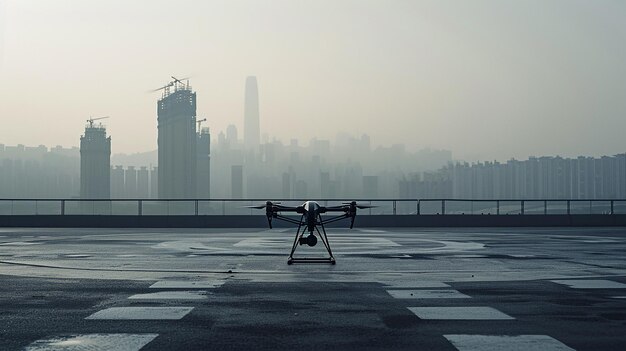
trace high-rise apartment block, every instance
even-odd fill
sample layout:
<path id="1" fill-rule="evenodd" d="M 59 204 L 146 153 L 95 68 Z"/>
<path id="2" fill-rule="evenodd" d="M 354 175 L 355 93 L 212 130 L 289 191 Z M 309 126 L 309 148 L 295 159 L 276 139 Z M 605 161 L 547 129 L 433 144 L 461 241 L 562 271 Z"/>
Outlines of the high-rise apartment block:
<path id="1" fill-rule="evenodd" d="M 109 199 L 111 194 L 110 177 L 111 138 L 106 136 L 106 128 L 100 124 L 95 124 L 91 119 L 85 129 L 84 135 L 80 139 L 80 197 L 84 199 Z"/>

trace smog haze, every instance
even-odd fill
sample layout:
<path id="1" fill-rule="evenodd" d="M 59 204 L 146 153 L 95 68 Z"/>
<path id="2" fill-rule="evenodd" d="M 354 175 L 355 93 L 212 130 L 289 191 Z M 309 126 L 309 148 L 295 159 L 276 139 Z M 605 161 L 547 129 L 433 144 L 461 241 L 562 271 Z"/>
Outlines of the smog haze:
<path id="1" fill-rule="evenodd" d="M 626 126 L 626 2 L 565 0 L 543 1 L 292 1 L 90 1 L 0 0 L 0 144 L 77 146 L 87 118 L 110 115 L 106 123 L 114 153 L 144 152 L 157 149 L 156 105 L 160 92 L 147 92 L 168 83 L 171 76 L 191 76 L 190 82 L 198 96 L 198 118 L 204 118 L 214 136 L 232 123 L 243 131 L 244 85 L 247 76 L 257 76 L 261 132 L 287 143 L 294 137 L 305 143 L 313 137 L 333 140 L 338 132 L 370 135 L 373 145 L 406 144 L 408 149 L 434 148 L 451 150 L 455 160 L 526 158 L 530 155 L 612 155 L 623 151 Z"/>

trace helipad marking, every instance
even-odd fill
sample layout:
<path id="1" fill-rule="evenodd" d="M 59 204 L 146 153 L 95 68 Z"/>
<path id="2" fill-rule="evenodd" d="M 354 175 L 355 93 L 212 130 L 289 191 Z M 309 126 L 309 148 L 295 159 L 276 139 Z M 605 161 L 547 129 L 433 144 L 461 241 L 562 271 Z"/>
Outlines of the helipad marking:
<path id="1" fill-rule="evenodd" d="M 203 280 L 199 281 L 177 280 L 165 280 L 163 281 L 159 281 L 151 285 L 149 288 L 175 289 L 205 289 L 216 288 L 221 286 L 226 282 L 223 280 Z"/>
<path id="2" fill-rule="evenodd" d="M 559 284 L 568 286 L 575 289 L 626 289 L 626 284 L 621 283 L 609 280 L 552 280 L 552 282 Z"/>
<path id="3" fill-rule="evenodd" d="M 385 238 L 368 237 L 346 236 L 334 236 L 329 240 L 333 246 L 339 247 L 356 249 L 373 247 L 378 248 L 382 248 L 398 247 L 402 245 Z M 247 238 L 236 243 L 232 246 L 238 247 L 259 248 L 272 249 L 276 248 L 283 249 L 286 243 L 290 243 L 294 239 L 289 237 L 254 237 L 252 238 Z"/>
<path id="4" fill-rule="evenodd" d="M 149 293 L 132 295 L 127 299 L 131 299 L 135 300 L 139 299 L 150 300 L 199 300 L 207 298 L 206 291 L 162 291 L 164 292 Z"/>
<path id="5" fill-rule="evenodd" d="M 193 307 L 112 307 L 97 312 L 85 318 L 91 320 L 177 320 L 181 319 L 186 315 L 193 310 Z"/>
<path id="6" fill-rule="evenodd" d="M 443 282 L 433 281 L 414 281 L 408 280 L 410 281 L 381 281 L 381 283 L 390 288 L 448 288 L 451 286 Z"/>
<path id="7" fill-rule="evenodd" d="M 470 298 L 470 296 L 463 294 L 456 290 L 452 289 L 443 289 L 431 290 L 433 289 L 417 290 L 410 289 L 406 290 L 386 290 L 392 297 L 400 299 L 449 299 L 466 298 Z"/>
<path id="8" fill-rule="evenodd" d="M 575 351 L 558 340 L 546 335 L 522 335 L 516 336 L 494 335 L 443 335 L 460 351 L 498 351 L 502 350 L 513 351 Z"/>
<path id="9" fill-rule="evenodd" d="M 473 307 L 409 307 L 407 308 L 421 319 L 430 320 L 511 320 L 516 319 L 494 308 L 490 307 L 476 306 L 478 307 L 471 306 Z"/>
<path id="10" fill-rule="evenodd" d="M 38 340 L 32 343 L 25 348 L 26 351 L 82 351 L 97 350 L 120 351 L 132 351 L 139 350 L 158 336 L 158 334 L 129 334 L 119 333 L 117 334 L 86 334 L 62 336 Z"/>

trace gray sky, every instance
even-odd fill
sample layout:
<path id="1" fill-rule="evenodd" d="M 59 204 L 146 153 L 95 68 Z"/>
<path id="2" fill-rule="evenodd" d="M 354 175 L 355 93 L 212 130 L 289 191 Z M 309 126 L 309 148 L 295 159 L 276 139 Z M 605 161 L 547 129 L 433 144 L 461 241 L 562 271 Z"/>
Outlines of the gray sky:
<path id="1" fill-rule="evenodd" d="M 458 159 L 525 158 L 529 155 L 596 155 L 626 152 L 626 1 L 578 0 L 463 1 L 269 0 L 265 1 L 59 0 L 0 0 L 0 143 L 35 145 L 77 145 L 87 117 L 106 115 L 115 153 L 156 149 L 156 101 L 160 94 L 145 92 L 166 84 L 170 75 L 193 75 L 192 84 L 198 95 L 198 115 L 206 118 L 214 136 L 233 122 L 242 134 L 244 86 L 246 75 L 258 76 L 262 131 L 286 141 L 293 137 L 306 140 L 314 136 L 333 139 L 337 131 L 371 134 L 374 144 L 406 143 L 410 148 L 449 148 Z"/>

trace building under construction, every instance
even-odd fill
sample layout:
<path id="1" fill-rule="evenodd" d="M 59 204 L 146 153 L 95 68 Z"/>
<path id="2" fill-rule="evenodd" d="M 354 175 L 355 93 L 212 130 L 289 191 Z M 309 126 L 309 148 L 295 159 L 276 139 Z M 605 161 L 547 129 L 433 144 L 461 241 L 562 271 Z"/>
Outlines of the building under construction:
<path id="1" fill-rule="evenodd" d="M 211 141 L 209 132 L 209 128 L 199 128 L 197 147 L 197 197 L 206 199 L 210 197 L 210 143 Z"/>
<path id="2" fill-rule="evenodd" d="M 158 128 L 158 198 L 167 199 L 209 197 L 209 145 L 210 141 L 208 130 L 196 133 L 196 93 L 192 91 L 188 81 L 184 83 L 174 77 L 174 81 L 163 87 L 163 95 L 157 104 Z"/>
<path id="3" fill-rule="evenodd" d="M 95 119 L 89 119 L 84 134 L 80 139 L 80 197 L 84 199 L 105 199 L 110 198 L 110 166 L 111 144 L 111 138 L 106 136 L 106 128 L 101 124 L 94 124 Z"/>

